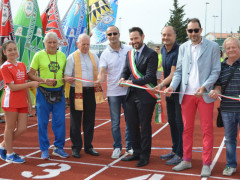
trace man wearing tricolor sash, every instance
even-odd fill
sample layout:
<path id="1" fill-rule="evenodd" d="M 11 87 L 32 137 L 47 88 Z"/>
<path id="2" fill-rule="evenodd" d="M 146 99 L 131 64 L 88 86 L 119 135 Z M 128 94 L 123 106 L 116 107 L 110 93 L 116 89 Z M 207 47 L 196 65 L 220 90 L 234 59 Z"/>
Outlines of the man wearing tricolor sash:
<path id="1" fill-rule="evenodd" d="M 126 101 L 126 121 L 128 126 L 130 130 L 130 134 L 133 150 L 133 155 L 122 159 L 124 161 L 130 161 L 139 160 L 136 166 L 139 167 L 147 165 L 149 161 L 151 150 L 152 135 L 152 131 L 151 122 L 154 109 L 158 95 L 148 90 L 139 89 L 134 87 L 129 87 L 127 92 Z M 129 30 L 131 43 L 134 49 L 128 52 L 126 59 L 125 66 L 121 75 L 120 86 L 127 86 L 122 84 L 126 83 L 130 83 L 136 85 L 144 86 L 150 89 L 157 85 L 157 81 L 156 74 L 158 63 L 158 54 L 143 43 L 144 37 L 143 31 L 138 27 L 134 27 Z"/>
<path id="2" fill-rule="evenodd" d="M 99 58 L 94 54 L 89 51 L 90 43 L 90 37 L 85 34 L 81 34 L 78 39 L 77 44 L 79 49 L 73 53 L 67 58 L 67 62 L 65 72 L 65 78 L 68 83 L 71 84 L 69 97 L 70 103 L 70 136 L 72 143 L 72 156 L 76 158 L 80 158 L 80 152 L 83 146 L 81 134 L 81 122 L 83 117 L 84 146 L 85 152 L 91 155 L 97 156 L 100 154 L 94 150 L 92 144 L 93 136 L 94 132 L 95 118 L 96 104 L 104 102 L 101 84 L 95 84 L 92 82 L 97 80 L 98 70 L 98 66 Z M 83 78 L 86 81 L 78 81 Z"/>

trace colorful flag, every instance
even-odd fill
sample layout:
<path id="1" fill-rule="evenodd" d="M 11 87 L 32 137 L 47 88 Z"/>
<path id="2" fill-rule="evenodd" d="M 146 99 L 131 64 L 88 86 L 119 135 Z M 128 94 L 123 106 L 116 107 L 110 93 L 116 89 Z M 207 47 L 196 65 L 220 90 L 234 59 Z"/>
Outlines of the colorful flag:
<path id="1" fill-rule="evenodd" d="M 108 1 L 109 0 L 89 0 L 89 32 L 91 32 L 96 25 L 107 15 L 113 14 L 112 8 L 111 7 Z"/>
<path id="2" fill-rule="evenodd" d="M 106 33 L 107 28 L 112 25 L 115 25 L 117 14 L 118 4 L 118 0 L 111 0 L 110 3 L 113 13 L 114 14 L 109 14 L 105 15 L 102 19 L 96 26 L 93 30 L 92 32 L 93 34 L 93 38 L 94 38 L 96 43 L 99 44 L 105 42 L 107 40 Z"/>
<path id="3" fill-rule="evenodd" d="M 50 1 L 48 5 L 45 10 L 41 16 L 41 18 L 43 26 L 43 33 L 45 34 L 48 32 L 54 32 L 58 35 L 59 41 L 59 46 L 67 46 L 67 39 L 66 39 L 63 31 L 62 26 L 60 19 L 59 13 L 57 5 L 57 0 L 50 0 Z"/>
<path id="4" fill-rule="evenodd" d="M 76 44 L 78 36 L 83 33 L 87 33 L 86 16 L 85 5 L 84 0 L 75 0 L 73 4 L 70 8 L 63 20 L 62 23 L 63 30 L 68 43 L 68 46 L 62 47 L 59 49 L 67 56 L 77 50 L 78 48 Z"/>
<path id="5" fill-rule="evenodd" d="M 1 0 L 0 9 L 0 48 L 4 42 L 8 40 L 15 40 L 14 29 L 13 23 L 12 21 L 12 17 L 10 1 L 8 0 Z"/>
<path id="6" fill-rule="evenodd" d="M 27 69 L 29 69 L 31 61 L 33 57 L 36 52 L 43 49 L 44 48 L 43 39 L 44 36 L 43 31 L 42 24 L 40 16 L 39 9 L 37 2 L 37 0 L 23 0 L 22 4 L 21 4 L 15 17 L 13 22 L 14 24 L 15 35 L 19 53 L 19 61 L 21 61 L 26 65 Z"/>

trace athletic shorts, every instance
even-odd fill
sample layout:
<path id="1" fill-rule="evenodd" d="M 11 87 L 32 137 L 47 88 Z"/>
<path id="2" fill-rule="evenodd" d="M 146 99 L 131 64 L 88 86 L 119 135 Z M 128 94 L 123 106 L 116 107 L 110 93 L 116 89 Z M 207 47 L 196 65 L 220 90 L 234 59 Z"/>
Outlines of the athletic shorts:
<path id="1" fill-rule="evenodd" d="M 11 107 L 7 108 L 2 107 L 2 108 L 4 111 L 13 112 L 24 113 L 28 113 L 28 107 L 20 108 L 9 108 Z"/>

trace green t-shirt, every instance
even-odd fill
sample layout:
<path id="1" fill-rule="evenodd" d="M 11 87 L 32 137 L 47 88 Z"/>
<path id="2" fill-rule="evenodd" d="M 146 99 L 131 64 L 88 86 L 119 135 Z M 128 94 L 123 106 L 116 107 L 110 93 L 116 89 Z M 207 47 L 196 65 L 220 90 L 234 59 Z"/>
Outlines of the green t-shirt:
<path id="1" fill-rule="evenodd" d="M 37 71 L 40 78 L 47 79 L 54 79 L 54 72 L 56 72 L 56 79 L 60 79 L 58 80 L 57 81 L 57 85 L 55 86 L 48 86 L 45 84 L 41 84 L 40 86 L 47 88 L 56 88 L 60 87 L 64 85 L 63 79 L 62 79 L 64 75 L 64 71 L 66 64 L 66 58 L 65 54 L 59 51 L 54 55 L 53 55 L 47 54 L 45 50 L 40 50 L 42 51 L 37 52 L 34 56 L 30 67 Z M 50 62 L 51 59 L 51 64 Z"/>

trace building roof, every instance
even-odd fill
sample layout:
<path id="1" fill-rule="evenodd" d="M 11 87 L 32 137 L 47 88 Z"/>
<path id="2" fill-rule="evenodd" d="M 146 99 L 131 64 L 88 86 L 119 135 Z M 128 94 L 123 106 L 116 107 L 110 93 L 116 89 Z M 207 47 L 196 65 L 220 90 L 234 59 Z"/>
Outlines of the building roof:
<path id="1" fill-rule="evenodd" d="M 240 39 L 240 33 L 222 33 L 222 38 L 225 39 L 229 37 L 236 36 L 238 36 Z M 217 39 L 221 38 L 221 33 L 215 33 L 215 36 Z M 214 36 L 214 33 L 211 32 L 209 33 L 205 36 L 210 35 Z"/>

